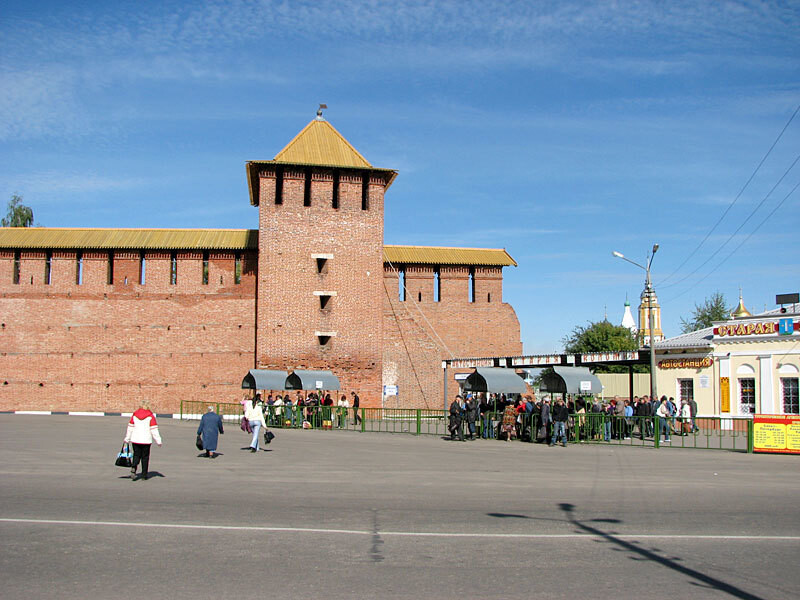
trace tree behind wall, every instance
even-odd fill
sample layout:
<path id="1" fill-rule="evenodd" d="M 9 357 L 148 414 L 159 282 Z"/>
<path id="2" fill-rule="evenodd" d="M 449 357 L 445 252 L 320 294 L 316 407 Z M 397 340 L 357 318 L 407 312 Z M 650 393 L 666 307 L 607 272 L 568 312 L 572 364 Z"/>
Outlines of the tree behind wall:
<path id="1" fill-rule="evenodd" d="M 681 327 L 683 333 L 687 333 L 712 326 L 714 321 L 722 321 L 729 320 L 731 316 L 731 308 L 727 306 L 726 300 L 721 292 L 717 291 L 707 298 L 702 305 L 695 304 L 695 307 L 689 320 L 681 318 Z"/>
<path id="2" fill-rule="evenodd" d="M 634 351 L 638 349 L 638 345 L 634 336 L 629 328 L 619 325 L 612 325 L 608 320 L 598 321 L 585 326 L 576 326 L 569 335 L 563 339 L 565 353 L 580 354 L 594 352 L 629 351 Z M 619 366 L 610 366 L 606 367 L 598 366 L 597 372 L 627 372 L 627 367 Z M 648 369 L 637 366 L 637 371 L 645 371 Z"/>
<path id="3" fill-rule="evenodd" d="M 22 197 L 13 193 L 11 199 L 8 204 L 8 211 L 6 217 L 0 220 L 1 227 L 30 227 L 33 223 L 33 210 L 22 203 Z"/>

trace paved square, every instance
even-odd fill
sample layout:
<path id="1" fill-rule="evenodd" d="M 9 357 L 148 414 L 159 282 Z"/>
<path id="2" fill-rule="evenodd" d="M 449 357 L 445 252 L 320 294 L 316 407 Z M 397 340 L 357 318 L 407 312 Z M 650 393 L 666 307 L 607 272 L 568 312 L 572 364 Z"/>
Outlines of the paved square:
<path id="1" fill-rule="evenodd" d="M 328 431 L 280 431 L 267 452 L 245 453 L 249 438 L 232 423 L 221 438 L 219 459 L 199 458 L 194 445 L 196 422 L 159 421 L 165 446 L 152 449 L 150 480 L 133 482 L 113 463 L 125 429 L 126 418 L 0 415 L 0 537 L 3 598 L 318 598 L 576 598 L 796 598 L 800 589 L 800 505 L 800 457 L 711 451 L 570 445 L 566 448 L 491 441 L 449 442 L 437 437 Z"/>

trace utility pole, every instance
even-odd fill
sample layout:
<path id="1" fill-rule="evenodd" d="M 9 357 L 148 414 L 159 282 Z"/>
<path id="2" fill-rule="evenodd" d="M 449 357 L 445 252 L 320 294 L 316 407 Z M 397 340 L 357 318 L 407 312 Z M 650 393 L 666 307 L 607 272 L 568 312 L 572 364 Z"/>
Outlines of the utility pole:
<path id="1" fill-rule="evenodd" d="M 645 293 L 647 294 L 649 341 L 650 363 L 650 393 L 651 399 L 657 399 L 655 347 L 652 301 L 654 294 L 652 286 L 650 272 L 651 265 L 655 254 L 659 248 L 659 244 L 653 244 L 652 251 L 648 256 L 647 265 L 645 266 L 629 259 L 619 252 L 613 250 L 612 255 L 628 262 L 646 271 L 646 278 Z"/>

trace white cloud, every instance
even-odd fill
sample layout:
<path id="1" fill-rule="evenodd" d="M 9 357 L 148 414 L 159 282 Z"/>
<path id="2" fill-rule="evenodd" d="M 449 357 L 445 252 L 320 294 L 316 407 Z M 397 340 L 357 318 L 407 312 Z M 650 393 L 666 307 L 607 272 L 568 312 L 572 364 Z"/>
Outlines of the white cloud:
<path id="1" fill-rule="evenodd" d="M 40 172 L 33 172 L 26 174 L 18 174 L 6 177 L 14 177 L 15 187 L 23 196 L 28 195 L 38 196 L 37 204 L 46 204 L 51 201 L 61 201 L 60 197 L 67 194 L 86 194 L 107 191 L 115 191 L 154 187 L 158 182 L 152 179 L 111 177 L 90 173 L 72 173 L 49 170 Z"/>

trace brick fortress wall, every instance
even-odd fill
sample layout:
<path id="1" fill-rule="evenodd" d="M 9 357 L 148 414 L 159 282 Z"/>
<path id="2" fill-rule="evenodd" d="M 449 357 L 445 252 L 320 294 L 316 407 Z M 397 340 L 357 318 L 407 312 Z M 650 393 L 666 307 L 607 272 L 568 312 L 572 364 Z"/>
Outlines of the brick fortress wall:
<path id="1" fill-rule="evenodd" d="M 255 305 L 256 253 L 241 254 L 241 283 L 234 282 L 235 253 L 211 251 L 208 255 L 208 284 L 203 284 L 203 253 L 178 252 L 174 255 L 178 278 L 172 283 L 173 255 L 169 251 L 144 253 L 145 281 L 140 285 L 140 252 L 114 252 L 110 274 L 109 252 L 81 252 L 82 276 L 78 284 L 78 252 L 20 252 L 18 265 L 19 283 L 14 284 L 14 252 L 0 252 L 0 410 L 108 411 L 119 412 L 134 410 L 139 400 L 148 398 L 156 412 L 174 413 L 179 411 L 180 399 L 235 402 L 241 398 L 241 379 L 253 365 L 255 341 Z"/>
<path id="2" fill-rule="evenodd" d="M 498 267 L 433 266 L 425 265 L 387 265 L 384 269 L 384 321 L 383 382 L 387 385 L 398 385 L 399 396 L 386 398 L 386 406 L 442 409 L 444 401 L 442 360 L 446 358 L 523 354 L 519 321 L 513 308 L 502 300 L 502 269 Z M 449 372 L 448 395 L 452 397 L 458 389 L 452 368 Z M 404 273 L 406 291 L 404 300 L 400 300 L 399 271 Z M 434 296 L 435 276 L 438 269 L 439 299 Z M 472 273 L 474 293 L 470 294 L 470 278 Z"/>

